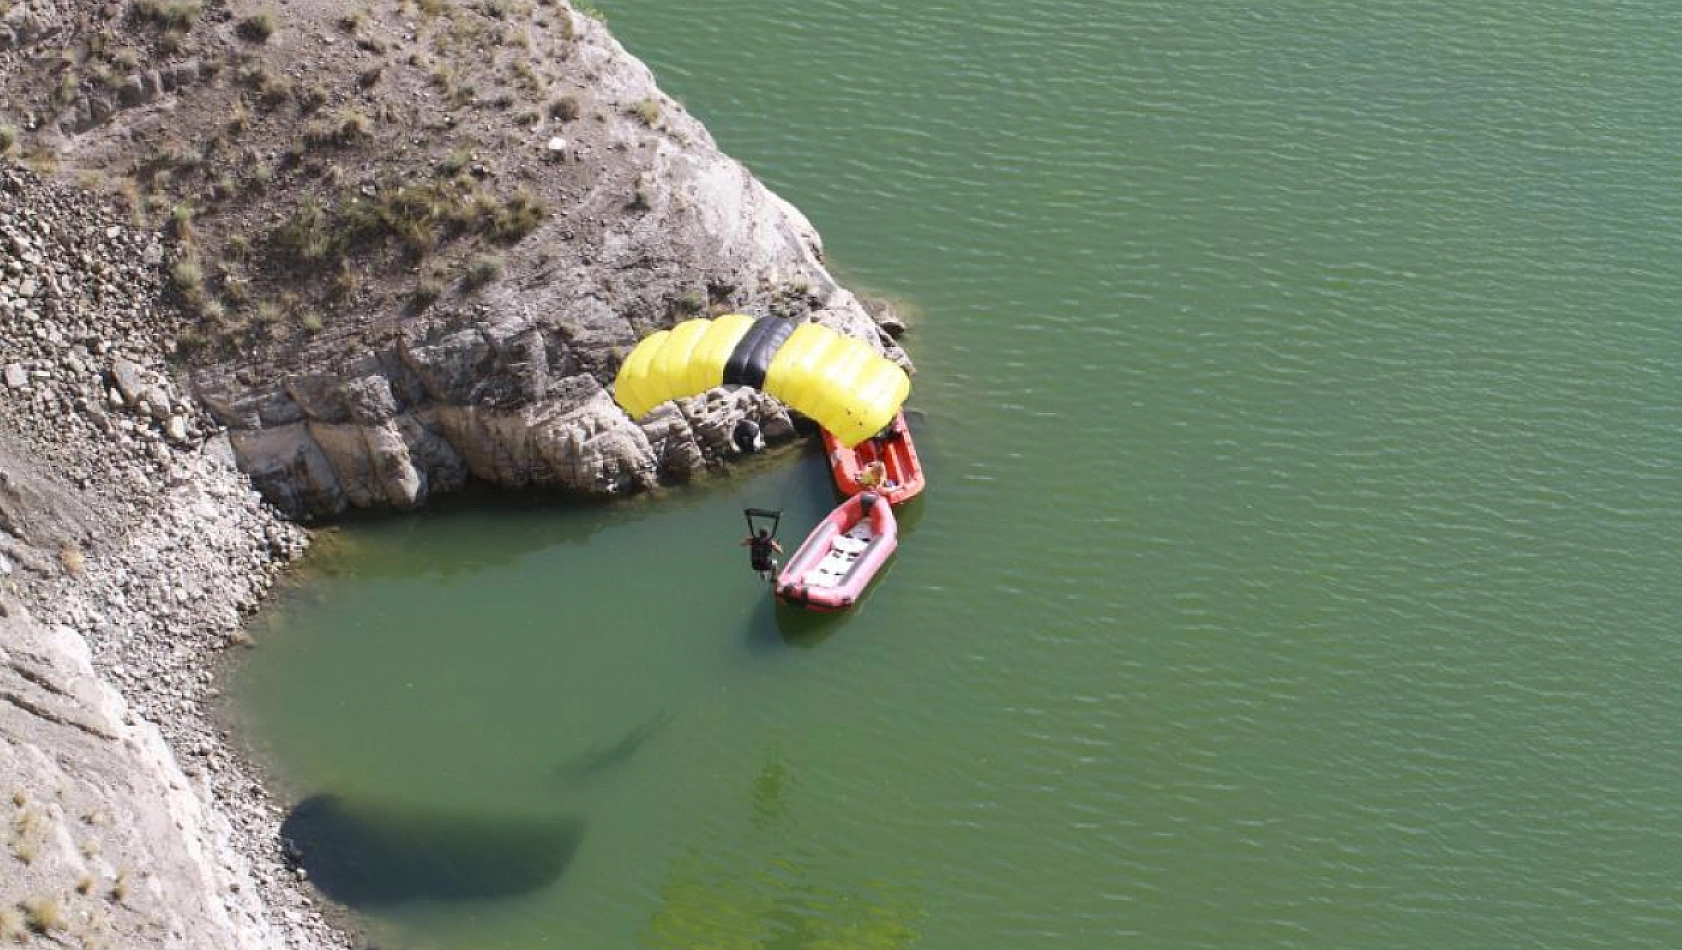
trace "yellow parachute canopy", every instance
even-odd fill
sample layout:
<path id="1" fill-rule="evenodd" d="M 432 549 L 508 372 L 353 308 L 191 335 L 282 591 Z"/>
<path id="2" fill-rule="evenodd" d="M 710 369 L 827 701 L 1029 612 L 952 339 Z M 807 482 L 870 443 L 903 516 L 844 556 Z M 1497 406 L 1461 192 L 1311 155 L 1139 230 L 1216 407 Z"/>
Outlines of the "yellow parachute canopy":
<path id="1" fill-rule="evenodd" d="M 615 401 L 633 418 L 640 418 L 666 400 L 692 396 L 721 385 L 746 385 L 763 390 L 821 425 L 847 446 L 857 444 L 891 423 L 909 393 L 910 381 L 905 371 L 864 343 L 817 324 L 730 314 L 713 319 L 691 319 L 640 341 L 619 369 L 614 386 Z"/>

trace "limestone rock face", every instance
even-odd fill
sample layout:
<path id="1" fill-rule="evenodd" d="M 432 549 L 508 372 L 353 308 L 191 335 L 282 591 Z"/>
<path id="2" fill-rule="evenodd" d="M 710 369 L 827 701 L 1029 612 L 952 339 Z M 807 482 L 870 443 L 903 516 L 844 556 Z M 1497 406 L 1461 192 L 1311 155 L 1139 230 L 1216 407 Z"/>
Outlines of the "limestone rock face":
<path id="1" fill-rule="evenodd" d="M 617 408 L 608 389 L 621 362 L 641 337 L 688 317 L 731 310 L 815 320 L 868 343 L 910 366 L 880 322 L 824 269 L 819 237 L 805 218 L 717 148 L 702 125 L 660 94 L 647 70 L 592 21 L 581 20 L 580 65 L 600 75 L 597 95 L 611 101 L 661 100 L 666 106 L 659 136 L 624 114 L 604 117 L 593 141 L 568 148 L 615 150 L 598 186 L 513 248 L 503 278 L 486 289 L 473 306 L 397 319 L 370 314 L 362 331 L 384 319 L 384 335 L 344 328 L 285 358 L 201 368 L 193 377 L 194 389 L 219 422 L 229 427 L 240 466 L 273 504 L 298 517 L 332 516 L 348 507 L 413 507 L 472 478 L 507 487 L 540 486 L 588 496 L 610 496 L 686 479 L 736 453 L 728 434 L 739 419 L 753 418 L 772 442 L 795 432 L 788 409 L 759 393 L 716 391 L 632 420 Z M 633 164 L 638 209 L 628 214 L 618 173 Z"/>
<path id="2" fill-rule="evenodd" d="M 118 693 L 97 676 L 86 641 L 72 628 L 39 624 L 19 604 L 0 604 L 0 773 L 8 777 L 7 822 L 14 831 L 8 861 L 8 894 L 20 900 L 54 900 L 66 922 L 63 934 L 81 945 L 121 945 L 121 940 L 145 936 L 152 946 L 191 950 L 284 948 L 282 936 L 269 925 L 245 869 L 220 863 L 215 839 L 226 825 L 194 794 L 156 727 L 134 716 Z"/>
<path id="3" fill-rule="evenodd" d="M 259 857 L 272 834 L 266 808 L 250 798 L 251 783 L 226 756 L 201 705 L 211 682 L 205 659 L 241 627 L 241 611 L 252 605 L 273 577 L 266 567 L 274 553 L 302 542 L 297 529 L 275 519 L 220 453 L 167 450 L 168 486 L 135 492 L 149 512 L 138 517 L 64 480 L 64 460 L 0 426 L 0 775 L 4 776 L 5 847 L 0 850 L 0 891 L 13 903 L 57 909 L 42 919 L 52 942 L 78 946 L 149 946 L 179 950 L 266 950 L 321 945 L 303 925 L 280 925 L 265 906 L 264 892 L 282 869 Z M 108 443 L 105 476 L 112 474 L 117 454 Z"/>
<path id="4" fill-rule="evenodd" d="M 796 431 L 787 411 L 769 396 L 749 390 L 717 390 L 678 406 L 663 406 L 637 424 L 626 417 L 596 378 L 582 373 L 545 377 L 541 336 L 532 335 L 526 353 L 540 369 L 530 374 L 501 370 L 458 335 L 453 344 L 400 353 L 416 362 L 367 359 L 345 365 L 342 376 L 320 373 L 291 376 L 264 386 L 241 385 L 233 375 L 205 371 L 198 378 L 199 392 L 215 414 L 231 427 L 230 441 L 243 470 L 277 508 L 302 516 L 327 516 L 351 507 L 415 507 L 435 493 L 457 489 L 470 477 L 506 487 L 545 486 L 585 495 L 611 495 L 649 488 L 662 480 L 687 480 L 714 461 L 737 453 L 729 434 L 741 417 L 758 420 L 769 440 L 787 440 Z"/>

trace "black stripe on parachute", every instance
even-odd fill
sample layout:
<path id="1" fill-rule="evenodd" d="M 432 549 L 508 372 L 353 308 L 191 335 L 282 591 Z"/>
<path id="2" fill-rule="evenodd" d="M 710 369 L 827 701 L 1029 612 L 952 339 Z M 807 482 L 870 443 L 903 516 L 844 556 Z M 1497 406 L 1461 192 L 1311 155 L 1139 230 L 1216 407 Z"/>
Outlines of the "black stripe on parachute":
<path id="1" fill-rule="evenodd" d="M 735 346 L 724 367 L 722 384 L 746 386 L 757 389 L 762 388 L 769 367 L 777 352 L 795 328 L 795 322 L 775 317 L 765 317 L 757 319 Z"/>

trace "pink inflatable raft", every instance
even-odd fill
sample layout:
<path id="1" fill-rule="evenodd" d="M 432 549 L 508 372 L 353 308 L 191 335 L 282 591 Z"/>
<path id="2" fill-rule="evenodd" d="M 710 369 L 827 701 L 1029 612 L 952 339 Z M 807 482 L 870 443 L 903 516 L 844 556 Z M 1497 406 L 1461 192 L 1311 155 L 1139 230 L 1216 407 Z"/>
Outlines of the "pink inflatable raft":
<path id="1" fill-rule="evenodd" d="M 890 505 L 873 492 L 865 492 L 846 499 L 815 527 L 776 578 L 775 595 L 785 603 L 811 610 L 828 612 L 851 608 L 897 547 L 897 524 Z"/>

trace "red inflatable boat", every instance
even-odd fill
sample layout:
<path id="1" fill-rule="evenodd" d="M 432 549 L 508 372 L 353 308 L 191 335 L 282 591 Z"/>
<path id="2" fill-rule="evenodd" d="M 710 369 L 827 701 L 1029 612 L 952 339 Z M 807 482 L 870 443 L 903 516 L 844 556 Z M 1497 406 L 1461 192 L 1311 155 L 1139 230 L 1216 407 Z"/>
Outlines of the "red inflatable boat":
<path id="1" fill-rule="evenodd" d="M 863 492 L 845 500 L 815 527 L 777 577 L 774 594 L 783 602 L 815 611 L 838 611 L 852 606 L 897 547 L 897 524 L 890 505 L 873 492 Z"/>
<path id="2" fill-rule="evenodd" d="M 920 493 L 924 487 L 924 474 L 902 410 L 885 430 L 851 448 L 842 445 L 836 437 L 826 429 L 821 432 L 836 487 L 846 495 L 855 495 L 868 489 L 881 495 L 892 505 L 899 505 Z M 877 485 L 866 484 L 873 479 L 868 469 L 877 461 L 883 463 L 876 475 L 880 479 Z"/>

